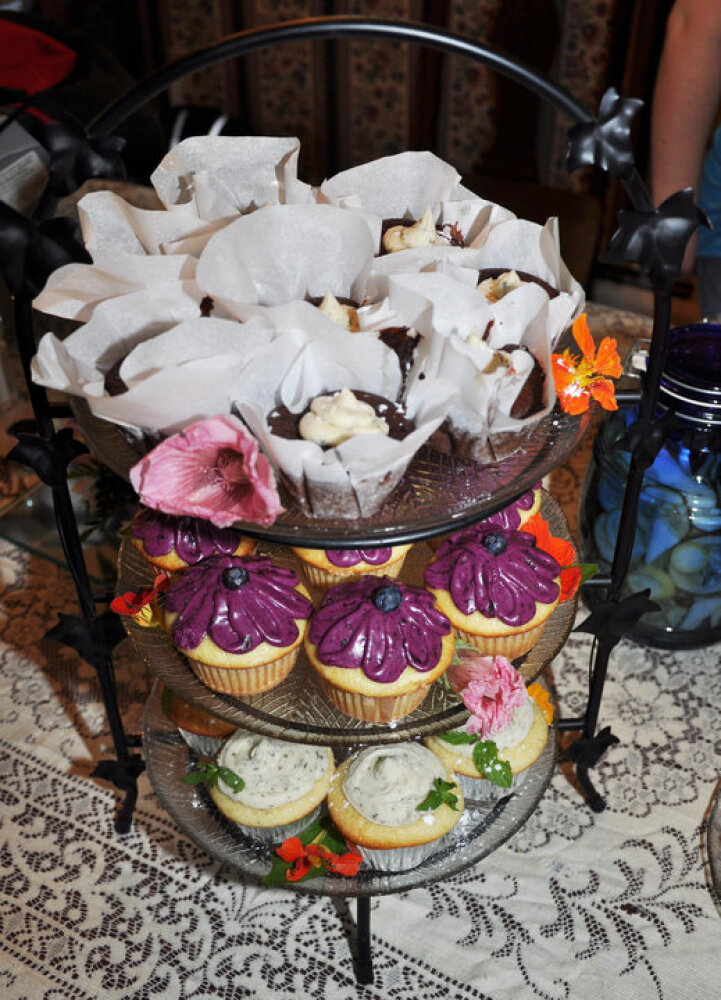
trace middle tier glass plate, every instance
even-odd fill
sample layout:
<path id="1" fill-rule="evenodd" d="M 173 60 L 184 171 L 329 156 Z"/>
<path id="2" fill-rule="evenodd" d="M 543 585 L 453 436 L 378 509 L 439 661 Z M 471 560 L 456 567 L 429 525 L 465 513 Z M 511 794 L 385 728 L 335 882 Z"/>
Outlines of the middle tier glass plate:
<path id="1" fill-rule="evenodd" d="M 347 717 L 328 702 L 315 680 L 315 673 L 302 650 L 289 676 L 273 690 L 242 699 L 213 691 L 198 679 L 186 659 L 173 645 L 168 635 L 159 628 L 143 628 L 124 618 L 130 636 L 154 676 L 161 680 L 177 695 L 195 706 L 232 724 L 273 737 L 294 741 L 340 747 L 396 742 L 430 735 L 462 725 L 469 715 L 460 699 L 440 681 L 435 682 L 423 703 L 411 714 L 391 724 L 373 724 Z M 514 662 L 528 683 L 535 679 L 560 651 L 569 635 L 575 618 L 576 600 L 571 599 L 557 606 L 538 642 L 529 653 Z M 119 558 L 119 592 L 137 591 L 152 585 L 153 572 L 137 549 L 129 541 L 123 541 Z M 400 577 L 413 585 L 422 585 L 423 568 L 433 555 L 428 544 L 420 543 L 412 547 Z M 560 506 L 544 491 L 541 510 L 555 534 L 570 539 L 568 526 Z M 293 554 L 285 547 L 270 544 L 260 548 L 279 563 L 292 566 Z"/>

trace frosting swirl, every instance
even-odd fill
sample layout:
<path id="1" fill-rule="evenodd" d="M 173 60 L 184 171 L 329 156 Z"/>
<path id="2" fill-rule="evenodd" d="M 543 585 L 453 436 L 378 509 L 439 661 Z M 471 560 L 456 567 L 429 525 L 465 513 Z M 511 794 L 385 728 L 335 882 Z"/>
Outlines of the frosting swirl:
<path id="1" fill-rule="evenodd" d="M 326 665 L 350 669 L 361 669 L 370 680 L 392 684 L 408 666 L 422 673 L 432 670 L 441 658 L 442 637 L 450 632 L 450 622 L 435 606 L 432 595 L 420 588 L 412 587 L 388 577 L 365 576 L 333 588 L 328 592 L 310 624 L 308 638 L 317 648 L 318 659 Z"/>
<path id="2" fill-rule="evenodd" d="M 358 399 L 350 389 L 345 388 L 329 396 L 319 396 L 312 400 L 309 411 L 302 416 L 299 423 L 299 432 L 301 437 L 323 446 L 335 446 L 359 434 L 375 434 L 388 435 L 389 430 L 388 423 L 382 418 L 378 416 L 371 405 Z"/>
<path id="3" fill-rule="evenodd" d="M 191 565 L 213 554 L 232 554 L 238 547 L 242 539 L 241 533 L 234 528 L 220 528 L 205 520 L 188 516 L 176 517 L 148 508 L 143 508 L 131 522 L 131 535 L 141 541 L 147 554 L 153 557 L 166 556 L 174 549 L 181 560 Z"/>
<path id="4" fill-rule="evenodd" d="M 292 570 L 277 566 L 269 559 L 261 557 L 218 556 L 205 559 L 186 570 L 166 593 L 166 609 L 178 615 L 172 626 L 173 641 L 182 649 L 195 649 L 206 636 L 226 652 L 243 654 L 266 642 L 273 646 L 290 646 L 300 634 L 294 619 L 308 619 L 314 610 L 311 601 L 296 589 L 298 578 Z"/>
<path id="5" fill-rule="evenodd" d="M 368 748 L 360 752 L 350 765 L 343 781 L 343 791 L 347 799 L 361 815 L 376 823 L 393 826 L 413 823 L 423 815 L 416 809 L 432 789 L 435 778 L 447 779 L 447 773 L 444 765 L 436 755 L 420 744 L 410 742 L 397 745 Z"/>
<path id="6" fill-rule="evenodd" d="M 362 549 L 348 549 L 326 550 L 326 556 L 329 562 L 335 566 L 344 568 L 355 566 L 362 562 L 375 566 L 381 565 L 391 559 L 392 553 L 392 547 L 384 548 Z"/>
<path id="7" fill-rule="evenodd" d="M 236 792 L 220 778 L 218 784 L 223 794 L 248 806 L 261 809 L 273 808 L 301 798 L 309 792 L 329 767 L 332 757 L 328 748 L 285 741 L 263 736 L 238 729 L 224 744 L 217 757 L 218 764 L 233 771 L 243 779 L 245 788 Z"/>
<path id="8" fill-rule="evenodd" d="M 513 531 L 492 525 L 467 529 L 446 540 L 439 548 L 435 560 L 426 567 L 424 577 L 428 588 L 448 591 L 456 608 L 467 616 L 478 612 L 488 618 L 497 618 L 508 626 L 520 627 L 535 617 L 537 602 L 547 604 L 555 602 L 561 592 L 556 579 L 560 572 L 560 565 L 551 555 L 537 548 L 534 536 L 522 531 Z"/>

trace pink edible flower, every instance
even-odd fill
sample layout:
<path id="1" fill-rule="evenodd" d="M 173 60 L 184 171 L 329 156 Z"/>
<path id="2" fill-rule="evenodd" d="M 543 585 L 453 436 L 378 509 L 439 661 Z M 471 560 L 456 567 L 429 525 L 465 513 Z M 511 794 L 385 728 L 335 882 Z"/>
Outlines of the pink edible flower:
<path id="1" fill-rule="evenodd" d="M 524 679 L 507 659 L 502 656 L 482 658 L 487 662 L 481 665 L 476 662 L 475 676 L 459 693 L 466 707 L 472 713 L 466 723 L 466 732 L 479 734 L 484 739 L 490 738 L 494 733 L 510 724 L 515 710 L 525 702 L 528 696 Z"/>
<path id="2" fill-rule="evenodd" d="M 494 657 L 483 655 L 476 650 L 457 646 L 454 660 L 445 675 L 449 681 L 450 686 L 457 695 L 474 680 L 484 677 L 494 661 Z"/>
<path id="3" fill-rule="evenodd" d="M 282 511 L 271 466 L 259 449 L 258 444 L 239 419 L 230 414 L 198 421 L 161 442 L 130 470 L 130 479 L 144 505 L 171 515 L 196 517 L 207 520 L 219 527 L 227 527 L 240 520 L 265 525 L 272 524 Z"/>

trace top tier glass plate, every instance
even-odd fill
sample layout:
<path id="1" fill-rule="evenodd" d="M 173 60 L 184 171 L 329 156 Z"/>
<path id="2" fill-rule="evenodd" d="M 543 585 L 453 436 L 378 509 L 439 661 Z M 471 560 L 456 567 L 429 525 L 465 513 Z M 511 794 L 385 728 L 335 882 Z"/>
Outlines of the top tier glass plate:
<path id="1" fill-rule="evenodd" d="M 552 724 L 547 742 L 538 760 L 528 768 L 514 791 L 492 804 L 468 804 L 457 826 L 439 843 L 438 850 L 416 868 L 396 873 L 373 871 L 362 865 L 355 878 L 326 875 L 301 883 L 288 883 L 286 887 L 304 893 L 347 897 L 368 896 L 401 892 L 445 878 L 477 863 L 499 847 L 523 825 L 537 806 L 552 776 L 556 759 L 556 728 Z M 184 741 L 175 725 L 163 713 L 160 693 L 156 683 L 146 706 L 143 723 L 144 748 L 149 778 L 161 804 L 186 834 L 212 857 L 238 872 L 248 881 L 259 883 L 269 871 L 272 857 L 271 848 L 253 840 L 218 811 L 203 786 L 188 786 L 181 779 L 197 762 L 197 756 Z"/>
<path id="2" fill-rule="evenodd" d="M 515 440 L 513 452 L 499 461 L 481 464 L 447 455 L 429 447 L 421 448 L 398 486 L 374 515 L 367 519 L 335 520 L 315 518 L 303 513 L 281 492 L 281 498 L 287 509 L 272 526 L 262 527 L 239 521 L 236 526 L 249 536 L 296 546 L 329 548 L 411 542 L 460 529 L 501 509 L 532 487 L 562 462 L 580 441 L 590 424 L 590 415 L 570 416 L 557 408 Z M 95 418 L 83 400 L 73 399 L 73 409 L 81 432 L 94 454 L 121 477 L 128 478 L 129 470 L 142 455 L 113 423 Z"/>

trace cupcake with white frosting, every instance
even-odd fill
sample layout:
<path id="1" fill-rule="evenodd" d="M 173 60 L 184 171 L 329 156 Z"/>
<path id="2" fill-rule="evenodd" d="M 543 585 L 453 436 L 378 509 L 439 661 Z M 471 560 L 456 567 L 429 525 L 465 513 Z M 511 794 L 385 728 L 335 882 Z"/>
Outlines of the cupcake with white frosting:
<path id="1" fill-rule="evenodd" d="M 356 845 L 364 860 L 370 867 L 383 871 L 401 871 L 417 867 L 428 857 L 442 848 L 444 839 L 457 824 L 464 809 L 462 790 L 440 758 L 418 743 L 410 742 L 386 746 L 367 748 L 342 763 L 333 777 L 328 794 L 328 809 L 334 824 L 346 839 Z"/>
<path id="2" fill-rule="evenodd" d="M 427 738 L 424 742 L 456 776 L 468 801 L 493 801 L 517 787 L 521 777 L 538 758 L 546 744 L 548 733 L 547 713 L 553 715 L 544 690 L 535 684 L 528 689 L 522 676 L 504 656 L 479 656 L 474 650 L 459 650 L 459 661 L 449 673 L 450 685 L 457 690 L 471 714 L 464 725 L 453 730 Z"/>
<path id="3" fill-rule="evenodd" d="M 222 746 L 216 759 L 221 775 L 208 792 L 222 814 L 238 825 L 249 835 L 265 843 L 279 843 L 289 836 L 295 836 L 317 817 L 328 790 L 334 770 L 334 758 L 330 748 L 275 739 L 238 729 Z"/>

